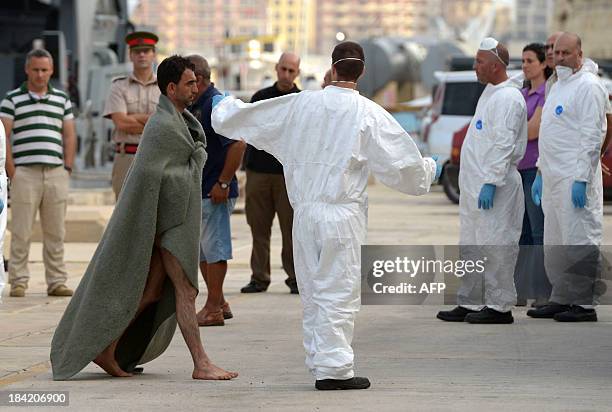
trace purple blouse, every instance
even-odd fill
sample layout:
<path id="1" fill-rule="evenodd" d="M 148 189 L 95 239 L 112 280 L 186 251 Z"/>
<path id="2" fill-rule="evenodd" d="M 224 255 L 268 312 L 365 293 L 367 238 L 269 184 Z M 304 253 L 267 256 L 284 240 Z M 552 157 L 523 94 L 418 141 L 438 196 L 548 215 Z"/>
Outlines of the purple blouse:
<path id="1" fill-rule="evenodd" d="M 529 88 L 523 88 L 521 91 L 526 101 L 528 120 L 530 120 L 535 112 L 535 111 L 538 106 L 543 107 L 545 100 L 545 91 L 546 83 L 544 83 L 529 95 Z M 524 157 L 518 164 L 518 170 L 523 170 L 537 167 L 535 166 L 539 155 L 538 146 L 538 139 L 528 141 Z"/>

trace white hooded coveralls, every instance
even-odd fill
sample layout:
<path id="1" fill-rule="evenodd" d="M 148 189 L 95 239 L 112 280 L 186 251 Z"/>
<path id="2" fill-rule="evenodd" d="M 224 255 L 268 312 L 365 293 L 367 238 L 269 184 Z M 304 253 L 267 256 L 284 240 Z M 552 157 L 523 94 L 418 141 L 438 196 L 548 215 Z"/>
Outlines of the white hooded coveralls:
<path id="1" fill-rule="evenodd" d="M 480 310 L 484 305 L 501 312 L 508 312 L 516 302 L 516 292 L 513 275 L 518 253 L 518 245 L 522 228 L 524 209 L 524 198 L 521 178 L 516 166 L 524 156 L 527 143 L 527 115 L 525 99 L 520 91 L 521 83 L 516 77 L 496 85 L 488 84 L 480 97 L 461 150 L 461 164 L 459 177 L 460 197 L 460 242 L 463 258 L 476 259 L 486 256 L 488 260 L 484 275 L 464 276 L 458 292 L 458 305 L 474 310 Z M 496 186 L 492 209 L 478 209 L 478 199 L 482 186 L 488 183 Z"/>
<path id="2" fill-rule="evenodd" d="M 233 139 L 243 139 L 248 143 L 275 156 L 283 165 L 289 199 L 294 210 L 293 233 L 295 269 L 303 308 L 303 327 L 307 366 L 317 379 L 348 379 L 354 376 L 352 341 L 355 316 L 360 306 L 360 247 L 366 241 L 367 219 L 367 182 L 370 171 L 384 184 L 408 194 L 421 195 L 427 193 L 435 176 L 436 164 L 431 158 L 422 158 L 414 142 L 389 113 L 354 90 L 330 86 L 320 91 L 308 91 L 248 104 L 230 97 L 223 99 L 212 111 L 212 125 L 216 132 Z"/>
<path id="3" fill-rule="evenodd" d="M 539 137 L 539 153 L 538 166 L 542 176 L 542 206 L 545 217 L 544 222 L 545 267 L 553 288 L 550 301 L 563 304 L 585 304 L 580 301 L 572 301 L 570 291 L 593 283 L 583 277 L 578 277 L 568 271 L 578 261 L 584 267 L 583 255 L 590 255 L 593 251 L 585 245 L 600 246 L 602 239 L 603 209 L 603 193 L 600 151 L 607 127 L 605 113 L 608 106 L 608 93 L 597 76 L 598 67 L 593 61 L 586 59 L 581 69 L 567 78 L 559 78 L 552 87 L 543 108 Z M 574 208 L 572 201 L 572 186 L 575 181 L 586 182 L 586 207 Z M 566 246 L 582 246 L 573 249 Z M 580 285 L 584 280 L 588 284 Z"/>

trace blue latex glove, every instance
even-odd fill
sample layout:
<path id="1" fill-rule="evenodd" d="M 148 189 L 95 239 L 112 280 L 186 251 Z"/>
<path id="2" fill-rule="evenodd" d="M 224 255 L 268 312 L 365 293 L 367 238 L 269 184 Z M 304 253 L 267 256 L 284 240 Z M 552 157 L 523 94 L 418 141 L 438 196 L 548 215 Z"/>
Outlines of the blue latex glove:
<path id="1" fill-rule="evenodd" d="M 220 101 L 229 96 L 229 93 L 226 92 L 222 95 L 217 95 L 213 96 L 212 101 L 212 108 L 214 108 Z"/>
<path id="2" fill-rule="evenodd" d="M 542 178 L 540 174 L 538 173 L 532 185 L 531 190 L 531 196 L 533 201 L 535 205 L 540 206 L 541 202 L 542 194 Z"/>
<path id="3" fill-rule="evenodd" d="M 478 208 L 487 210 L 493 208 L 493 201 L 496 189 L 496 186 L 492 184 L 484 184 L 481 189 L 479 196 L 478 203 Z"/>
<path id="4" fill-rule="evenodd" d="M 575 181 L 572 186 L 572 201 L 575 208 L 584 208 L 586 204 L 587 199 L 586 194 L 586 182 Z"/>
<path id="5" fill-rule="evenodd" d="M 440 178 L 442 171 L 442 166 L 437 162 L 439 157 L 436 155 L 431 155 L 432 159 L 436 162 L 436 169 L 435 176 L 434 180 L 438 180 Z"/>

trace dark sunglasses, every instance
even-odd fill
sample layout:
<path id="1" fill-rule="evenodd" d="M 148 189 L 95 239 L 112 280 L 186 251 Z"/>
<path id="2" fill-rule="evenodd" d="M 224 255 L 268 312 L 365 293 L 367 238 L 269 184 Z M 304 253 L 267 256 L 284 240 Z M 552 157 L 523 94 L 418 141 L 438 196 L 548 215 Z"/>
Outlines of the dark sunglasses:
<path id="1" fill-rule="evenodd" d="M 551 49 L 555 46 L 553 45 L 548 44 L 544 46 L 545 50 Z"/>

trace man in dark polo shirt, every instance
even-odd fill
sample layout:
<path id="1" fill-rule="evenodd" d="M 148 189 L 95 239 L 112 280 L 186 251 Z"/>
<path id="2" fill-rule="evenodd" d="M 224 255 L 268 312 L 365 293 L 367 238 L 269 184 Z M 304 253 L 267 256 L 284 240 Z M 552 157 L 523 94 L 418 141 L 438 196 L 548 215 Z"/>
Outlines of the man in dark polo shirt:
<path id="1" fill-rule="evenodd" d="M 210 80 L 211 72 L 207 60 L 197 54 L 187 57 L 195 66 L 198 90 L 198 97 L 190 110 L 201 123 L 206 135 L 208 157 L 203 170 L 202 179 L 202 218 L 200 242 L 200 268 L 208 289 L 208 296 L 205 305 L 197 315 L 199 326 L 224 326 L 224 320 L 234 317 L 223 295 L 223 284 L 227 269 L 227 261 L 232 258 L 230 219 L 238 194 L 238 186 L 235 174 L 240 165 L 246 146 L 245 142 L 228 139 L 215 133 L 211 125 L 212 96 L 221 94 Z"/>
<path id="2" fill-rule="evenodd" d="M 281 255 L 283 267 L 288 277 L 285 281 L 292 294 L 298 294 L 298 289 L 294 270 L 292 236 L 293 210 L 288 199 L 283 172 L 283 167 L 273 156 L 264 151 L 256 149 L 249 145 L 245 156 L 246 164 L 246 195 L 245 210 L 248 223 L 251 229 L 253 244 L 250 264 L 252 272 L 251 281 L 241 289 L 241 293 L 253 293 L 266 291 L 270 283 L 270 245 L 272 222 L 277 214 L 282 236 L 282 248 Z M 253 95 L 251 102 L 269 99 L 300 91 L 294 82 L 299 74 L 300 57 L 292 53 L 283 53 L 276 66 L 277 81 L 273 86 L 260 90 Z"/>

